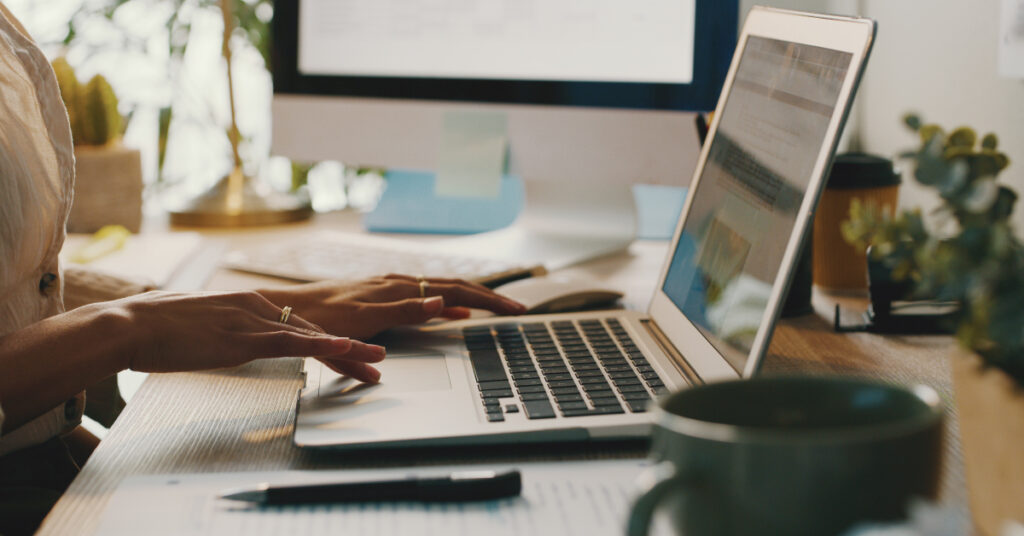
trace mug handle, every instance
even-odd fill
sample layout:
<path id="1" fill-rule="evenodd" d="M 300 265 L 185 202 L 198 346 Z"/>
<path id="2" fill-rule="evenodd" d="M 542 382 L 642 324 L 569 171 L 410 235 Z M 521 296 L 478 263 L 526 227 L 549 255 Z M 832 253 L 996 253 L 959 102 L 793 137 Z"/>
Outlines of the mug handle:
<path id="1" fill-rule="evenodd" d="M 655 510 L 667 493 L 675 488 L 686 487 L 691 480 L 677 473 L 674 465 L 670 462 L 664 461 L 647 469 L 640 477 L 639 482 L 644 491 L 633 504 L 628 521 L 627 530 L 627 536 L 647 536 Z"/>

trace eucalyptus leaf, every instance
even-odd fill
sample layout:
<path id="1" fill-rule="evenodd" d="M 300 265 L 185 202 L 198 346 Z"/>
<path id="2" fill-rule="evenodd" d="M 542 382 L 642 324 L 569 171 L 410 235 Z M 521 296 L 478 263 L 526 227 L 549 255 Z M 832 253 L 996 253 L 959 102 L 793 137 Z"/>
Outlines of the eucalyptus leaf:
<path id="1" fill-rule="evenodd" d="M 963 202 L 964 208 L 970 212 L 977 213 L 981 213 L 989 210 L 995 202 L 998 196 L 999 188 L 994 178 L 990 176 L 975 181 L 968 187 L 966 196 Z"/>
<path id="2" fill-rule="evenodd" d="M 1010 164 L 1006 155 L 996 150 L 999 141 L 994 134 L 987 134 L 978 142 L 975 131 L 968 127 L 957 128 L 946 137 L 938 125 L 922 123 L 918 117 L 909 114 L 903 118 L 909 128 L 918 131 L 921 143 L 917 150 L 902 153 L 914 162 L 914 179 L 939 193 L 941 204 L 932 214 L 936 226 L 931 230 L 926 226 L 919 210 L 902 212 L 890 218 L 861 202 L 851 206 L 850 220 L 843 223 L 844 238 L 853 243 L 869 246 L 873 257 L 890 270 L 893 281 L 914 281 L 916 297 L 955 301 L 961 305 L 956 317 L 956 333 L 960 344 L 974 351 L 990 365 L 1000 368 L 1024 386 L 1024 248 L 1009 222 L 1018 196 L 1012 189 L 998 183 L 998 174 Z"/>

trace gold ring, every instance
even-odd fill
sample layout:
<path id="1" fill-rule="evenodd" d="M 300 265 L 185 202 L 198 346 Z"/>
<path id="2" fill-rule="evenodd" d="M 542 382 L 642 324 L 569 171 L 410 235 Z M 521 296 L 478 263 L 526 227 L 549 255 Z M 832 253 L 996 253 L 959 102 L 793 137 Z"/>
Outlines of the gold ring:
<path id="1" fill-rule="evenodd" d="M 429 288 L 429 283 L 425 280 L 420 280 L 419 285 L 419 290 L 420 298 L 422 298 L 426 297 L 426 293 L 428 286 Z"/>
<path id="2" fill-rule="evenodd" d="M 425 276 L 421 274 L 416 276 L 416 280 L 421 283 L 425 281 Z"/>
<path id="3" fill-rule="evenodd" d="M 291 314 L 292 310 L 292 306 L 283 306 L 281 314 L 279 321 L 284 324 L 287 324 Z"/>

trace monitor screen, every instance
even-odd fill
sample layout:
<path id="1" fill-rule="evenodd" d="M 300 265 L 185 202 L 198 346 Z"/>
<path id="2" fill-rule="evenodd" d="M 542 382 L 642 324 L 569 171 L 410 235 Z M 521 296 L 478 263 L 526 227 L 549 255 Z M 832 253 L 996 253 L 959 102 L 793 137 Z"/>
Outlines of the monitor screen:
<path id="1" fill-rule="evenodd" d="M 298 0 L 275 5 L 273 54 L 275 93 L 317 95 L 674 110 L 713 110 L 736 42 L 737 0 L 639 0 L 623 2 L 560 0 L 420 0 L 416 1 L 370 0 Z"/>
<path id="2" fill-rule="evenodd" d="M 580 2 L 576 0 L 524 1 L 520 0 L 399 2 L 375 0 L 301 0 L 299 15 L 298 70 L 303 74 L 320 75 L 523 80 L 561 80 L 587 82 L 653 82 L 686 84 L 692 82 L 695 0 L 638 0 L 630 2 Z"/>
<path id="3" fill-rule="evenodd" d="M 808 186 L 852 58 L 850 53 L 753 36 L 747 41 L 705 163 L 663 285 L 663 291 L 737 371 L 742 373 L 754 338 L 762 322 L 806 190 Z"/>

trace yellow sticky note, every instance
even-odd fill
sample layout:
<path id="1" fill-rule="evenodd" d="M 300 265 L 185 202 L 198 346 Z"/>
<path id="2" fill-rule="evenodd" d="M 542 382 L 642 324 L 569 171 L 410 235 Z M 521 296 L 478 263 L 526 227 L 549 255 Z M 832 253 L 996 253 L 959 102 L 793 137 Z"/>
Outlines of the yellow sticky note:
<path id="1" fill-rule="evenodd" d="M 507 148 L 507 119 L 504 113 L 473 111 L 450 111 L 444 116 L 434 195 L 448 197 L 472 197 L 497 198 L 501 190 L 501 181 L 505 167 Z"/>
<path id="2" fill-rule="evenodd" d="M 86 264 L 123 248 L 131 233 L 126 228 L 120 225 L 107 225 L 98 230 L 86 243 L 74 251 L 70 258 L 73 263 Z"/>

